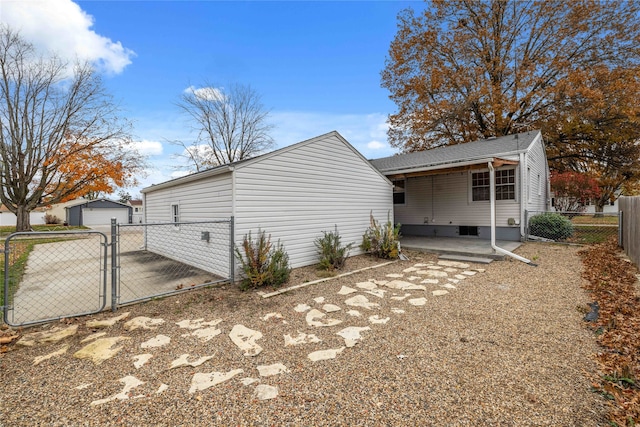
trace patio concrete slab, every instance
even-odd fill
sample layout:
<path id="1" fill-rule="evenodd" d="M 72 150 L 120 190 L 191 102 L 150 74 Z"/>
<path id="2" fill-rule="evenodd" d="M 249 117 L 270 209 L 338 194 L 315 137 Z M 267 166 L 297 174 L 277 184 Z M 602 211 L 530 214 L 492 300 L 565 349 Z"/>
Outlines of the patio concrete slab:
<path id="1" fill-rule="evenodd" d="M 493 249 L 489 240 L 470 238 L 411 236 L 403 236 L 400 240 L 401 248 L 424 252 L 428 252 L 440 254 L 487 258 L 498 260 L 504 259 L 504 255 L 496 253 Z M 501 241 L 496 241 L 496 245 L 508 251 L 513 251 L 521 245 L 521 242 L 509 241 Z"/>

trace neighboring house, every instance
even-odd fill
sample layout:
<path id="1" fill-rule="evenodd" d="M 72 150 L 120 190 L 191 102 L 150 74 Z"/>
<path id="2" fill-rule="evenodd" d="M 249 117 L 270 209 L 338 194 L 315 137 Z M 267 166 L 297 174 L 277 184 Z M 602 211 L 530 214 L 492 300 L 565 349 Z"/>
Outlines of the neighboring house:
<path id="1" fill-rule="evenodd" d="M 60 222 L 62 223 L 66 221 L 66 208 L 83 203 L 88 201 L 85 199 L 80 198 L 60 203 L 52 204 L 49 208 L 48 213 L 49 215 L 57 217 Z"/>
<path id="2" fill-rule="evenodd" d="M 11 212 L 8 208 L 1 204 L 0 209 L 0 226 L 16 226 L 17 218 L 15 214 Z M 38 225 L 45 224 L 44 216 L 45 216 L 47 212 L 45 208 L 36 208 L 34 211 L 30 212 L 30 225 Z"/>
<path id="3" fill-rule="evenodd" d="M 135 224 L 139 224 L 144 222 L 144 205 L 142 200 L 130 200 L 129 203 L 132 206 L 133 210 L 132 223 Z"/>
<path id="4" fill-rule="evenodd" d="M 133 207 L 119 202 L 106 199 L 86 200 L 74 205 L 65 207 L 65 221 L 68 225 L 75 226 L 92 226 L 109 225 L 112 218 L 116 218 L 117 222 L 127 224 L 131 223 Z"/>
<path id="5" fill-rule="evenodd" d="M 525 211 L 547 211 L 550 206 L 549 170 L 541 131 L 532 131 L 502 137 L 449 146 L 373 160 L 372 164 L 394 183 L 394 218 L 397 223 L 402 223 L 402 235 L 450 237 L 462 236 L 491 239 L 491 212 L 489 163 L 495 168 L 495 233 L 496 239 L 518 241 L 525 235 Z"/>
<path id="6" fill-rule="evenodd" d="M 344 244 L 355 243 L 351 255 L 362 253 L 358 247 L 366 230 L 370 224 L 370 213 L 382 222 L 393 218 L 392 184 L 337 132 L 334 131 L 254 158 L 217 167 L 142 189 L 146 223 L 203 221 L 235 217 L 234 245 L 241 246 L 244 236 L 251 232 L 254 238 L 260 229 L 271 235 L 273 243 L 280 240 L 289 256 L 291 267 L 299 267 L 317 263 L 319 259 L 314 242 L 323 235 L 323 231 L 330 232 L 337 228 Z M 198 260 L 198 245 L 214 245 L 217 241 L 204 241 L 195 238 L 188 259 L 179 260 L 209 270 L 212 260 Z M 146 247 L 151 251 L 173 258 L 181 257 L 170 244 L 181 232 L 179 225 L 168 232 L 165 247 Z M 221 254 L 229 253 L 228 246 L 220 248 Z M 216 263 L 226 262 L 222 256 Z M 149 227 L 148 234 L 155 227 Z"/>

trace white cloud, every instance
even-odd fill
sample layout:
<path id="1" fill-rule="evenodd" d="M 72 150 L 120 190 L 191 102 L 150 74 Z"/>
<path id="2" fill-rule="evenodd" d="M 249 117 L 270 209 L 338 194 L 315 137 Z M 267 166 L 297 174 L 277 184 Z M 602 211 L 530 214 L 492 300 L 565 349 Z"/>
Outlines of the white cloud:
<path id="1" fill-rule="evenodd" d="M 225 98 L 225 96 L 221 89 L 210 87 L 197 88 L 193 86 L 190 86 L 184 90 L 184 93 L 192 94 L 198 98 L 209 101 L 223 101 Z"/>
<path id="2" fill-rule="evenodd" d="M 378 150 L 386 147 L 387 145 L 383 143 L 376 140 L 372 140 L 374 141 L 370 141 L 367 145 L 367 149 L 368 148 L 372 150 Z"/>
<path id="3" fill-rule="evenodd" d="M 144 155 L 159 156 L 163 154 L 163 144 L 157 141 L 142 140 L 140 141 L 135 141 L 133 144 L 134 148 L 139 152 Z"/>
<path id="4" fill-rule="evenodd" d="M 72 61 L 77 58 L 90 61 L 101 71 L 112 73 L 120 73 L 128 65 L 135 54 L 132 50 L 125 48 L 119 41 L 115 42 L 108 38 L 100 35 L 91 30 L 93 23 L 93 17 L 87 14 L 76 4 L 69 0 L 44 0 L 42 1 L 2 1 L 0 5 L 3 23 L 20 32 L 21 36 L 33 44 L 41 53 L 50 52 L 55 53 L 63 59 Z"/>

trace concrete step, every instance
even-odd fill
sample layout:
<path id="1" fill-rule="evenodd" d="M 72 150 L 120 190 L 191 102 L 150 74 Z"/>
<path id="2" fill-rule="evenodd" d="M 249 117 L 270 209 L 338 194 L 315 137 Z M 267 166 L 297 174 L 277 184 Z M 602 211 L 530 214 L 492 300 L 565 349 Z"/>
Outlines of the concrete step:
<path id="1" fill-rule="evenodd" d="M 459 261 L 469 262 L 473 263 L 488 264 L 494 261 L 494 258 L 490 258 L 474 256 L 461 255 L 451 254 L 443 254 L 438 257 L 440 259 Z"/>

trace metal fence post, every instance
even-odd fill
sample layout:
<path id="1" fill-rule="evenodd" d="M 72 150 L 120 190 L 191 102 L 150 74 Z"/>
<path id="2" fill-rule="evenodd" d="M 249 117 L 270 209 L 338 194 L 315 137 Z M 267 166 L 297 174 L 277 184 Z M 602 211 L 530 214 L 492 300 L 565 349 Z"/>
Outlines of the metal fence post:
<path id="1" fill-rule="evenodd" d="M 117 227 L 116 218 L 111 218 L 111 244 L 110 242 L 111 250 L 111 308 L 113 313 L 117 310 L 118 296 L 117 287 L 118 283 L 117 268 Z"/>
<path id="2" fill-rule="evenodd" d="M 529 214 L 528 210 L 525 210 L 524 215 L 525 224 L 524 225 L 524 240 L 526 243 L 529 239 Z"/>
<path id="3" fill-rule="evenodd" d="M 623 216 L 624 214 L 622 210 L 618 210 L 618 246 L 622 248 L 624 248 L 623 227 Z"/>
<path id="4" fill-rule="evenodd" d="M 235 281 L 235 256 L 234 249 L 235 237 L 234 216 L 231 216 L 230 219 L 229 234 L 230 232 L 229 238 L 230 260 L 230 281 L 232 285 Z"/>

